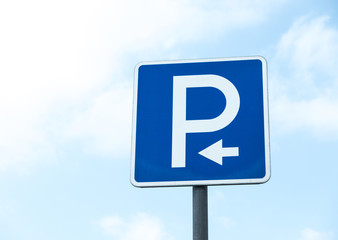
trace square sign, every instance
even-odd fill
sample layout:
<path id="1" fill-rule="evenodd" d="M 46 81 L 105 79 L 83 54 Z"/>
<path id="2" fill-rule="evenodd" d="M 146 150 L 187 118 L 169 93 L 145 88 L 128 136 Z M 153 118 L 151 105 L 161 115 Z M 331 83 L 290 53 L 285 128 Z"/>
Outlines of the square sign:
<path id="1" fill-rule="evenodd" d="M 264 183 L 270 179 L 269 125 L 268 118 L 267 72 L 265 59 L 261 57 L 242 57 L 239 58 L 205 59 L 201 60 L 154 62 L 141 63 L 136 67 L 134 89 L 133 122 L 131 180 L 134 186 L 141 187 L 239 184 Z"/>

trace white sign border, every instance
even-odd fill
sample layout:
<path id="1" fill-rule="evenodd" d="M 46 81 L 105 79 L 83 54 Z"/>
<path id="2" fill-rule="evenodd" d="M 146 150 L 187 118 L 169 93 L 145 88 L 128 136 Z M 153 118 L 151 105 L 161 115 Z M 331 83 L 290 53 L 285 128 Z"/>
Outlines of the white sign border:
<path id="1" fill-rule="evenodd" d="M 267 182 L 271 176 L 270 153 L 269 113 L 268 100 L 267 64 L 266 59 L 261 56 L 249 56 L 245 57 L 214 58 L 206 59 L 182 60 L 157 61 L 141 62 L 136 65 L 134 76 L 133 99 L 132 131 L 131 156 L 131 171 L 130 182 L 136 187 L 175 187 L 179 186 L 214 185 L 230 185 L 253 184 L 259 184 Z M 174 64 L 183 63 L 219 62 L 224 61 L 242 61 L 245 60 L 260 60 L 262 64 L 263 90 L 263 101 L 265 145 L 265 167 L 266 173 L 263 178 L 246 179 L 216 180 L 174 181 L 145 182 L 137 182 L 135 179 L 135 158 L 136 136 L 137 103 L 138 83 L 138 71 L 141 66 L 146 65 Z"/>

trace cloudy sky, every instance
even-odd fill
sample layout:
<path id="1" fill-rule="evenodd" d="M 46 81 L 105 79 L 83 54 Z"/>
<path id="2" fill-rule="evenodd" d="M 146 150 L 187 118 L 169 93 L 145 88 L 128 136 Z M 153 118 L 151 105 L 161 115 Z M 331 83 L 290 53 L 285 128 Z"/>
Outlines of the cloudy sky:
<path id="1" fill-rule="evenodd" d="M 135 65 L 143 61 L 212 58 L 262 55 L 268 61 L 272 176 L 269 182 L 262 185 L 209 187 L 209 239 L 338 240 L 338 234 L 338 40 L 338 3 L 333 0 L 313 1 L 269 0 L 210 1 L 194 0 L 54 1 L 4 1 L 0 1 L 0 240 L 71 240 L 75 239 L 130 240 L 142 239 L 153 240 L 175 240 L 192 239 L 192 189 L 188 187 L 138 189 L 129 184 L 133 77 Z"/>

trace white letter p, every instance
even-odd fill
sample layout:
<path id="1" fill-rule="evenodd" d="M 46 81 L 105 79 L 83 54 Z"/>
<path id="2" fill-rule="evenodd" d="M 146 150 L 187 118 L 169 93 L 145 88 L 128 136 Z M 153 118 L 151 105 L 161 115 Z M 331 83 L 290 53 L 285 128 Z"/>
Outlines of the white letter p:
<path id="1" fill-rule="evenodd" d="M 173 76 L 173 105 L 172 128 L 172 168 L 185 167 L 186 165 L 186 133 L 207 132 L 211 132 L 219 130 L 229 125 L 237 115 L 240 104 L 240 100 L 238 92 L 235 86 L 230 81 L 223 77 L 216 75 L 186 75 L 182 76 Z M 212 87 L 221 91 L 224 95 L 226 99 L 226 105 L 222 113 L 213 119 L 193 120 L 186 120 L 186 102 L 187 88 L 199 88 L 201 87 Z"/>

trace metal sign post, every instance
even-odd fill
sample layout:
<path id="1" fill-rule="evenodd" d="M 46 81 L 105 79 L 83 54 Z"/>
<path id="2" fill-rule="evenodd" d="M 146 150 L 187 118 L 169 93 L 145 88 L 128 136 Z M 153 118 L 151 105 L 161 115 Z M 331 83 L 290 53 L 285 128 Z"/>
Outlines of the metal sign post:
<path id="1" fill-rule="evenodd" d="M 193 186 L 193 240 L 208 240 L 208 197 L 207 186 Z"/>

